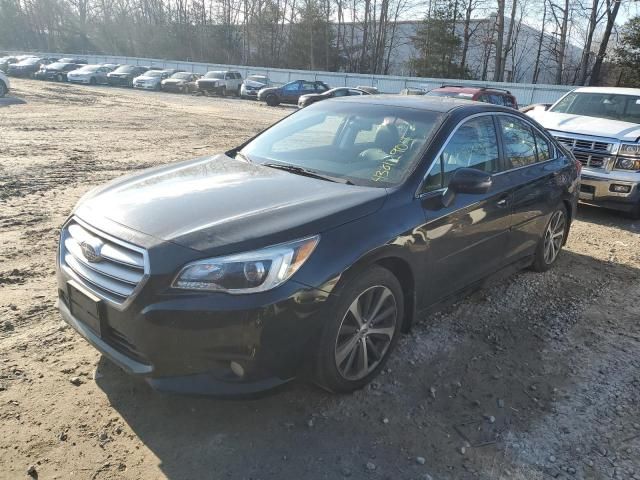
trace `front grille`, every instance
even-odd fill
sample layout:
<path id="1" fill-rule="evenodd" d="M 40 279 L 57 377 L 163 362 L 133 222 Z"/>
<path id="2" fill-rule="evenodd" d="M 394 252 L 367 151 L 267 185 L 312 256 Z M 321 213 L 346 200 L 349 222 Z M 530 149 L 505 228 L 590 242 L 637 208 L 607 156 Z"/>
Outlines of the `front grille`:
<path id="1" fill-rule="evenodd" d="M 613 153 L 615 144 L 595 139 L 563 136 L 556 136 L 556 139 L 571 150 L 576 158 L 585 166 L 593 168 L 607 168 L 607 161 Z"/>
<path id="2" fill-rule="evenodd" d="M 117 304 L 122 304 L 131 296 L 145 276 L 145 257 L 144 250 L 113 238 L 102 233 L 73 219 L 64 229 L 61 235 L 60 256 L 61 265 L 73 273 L 78 280 L 99 296 Z M 85 252 L 88 247 L 99 255 L 91 262 Z"/>
<path id="3" fill-rule="evenodd" d="M 571 137 L 558 136 L 556 139 L 572 150 L 577 149 L 581 150 L 585 150 L 597 152 L 610 152 L 613 144 L 607 142 L 587 140 L 585 139 L 569 138 Z"/>
<path id="4" fill-rule="evenodd" d="M 607 157 L 603 155 L 593 154 L 588 153 L 574 150 L 573 152 L 576 159 L 580 161 L 584 165 L 593 168 L 604 168 Z"/>

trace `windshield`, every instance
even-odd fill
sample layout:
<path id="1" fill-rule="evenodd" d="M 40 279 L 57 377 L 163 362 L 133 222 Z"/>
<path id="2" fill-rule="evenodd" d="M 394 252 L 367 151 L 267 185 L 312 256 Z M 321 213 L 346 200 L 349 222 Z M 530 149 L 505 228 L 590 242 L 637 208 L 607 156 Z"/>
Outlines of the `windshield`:
<path id="1" fill-rule="evenodd" d="M 137 67 L 130 65 L 124 65 L 126 66 L 121 66 L 115 69 L 113 73 L 130 73 L 134 72 Z"/>
<path id="2" fill-rule="evenodd" d="M 321 102 L 294 113 L 256 138 L 243 148 L 241 153 L 251 161 L 259 163 L 277 163 L 296 166 L 324 175 L 348 180 L 357 185 L 386 187 L 401 183 L 413 169 L 420 158 L 420 154 L 441 121 L 442 115 L 435 112 L 407 108 L 350 102 L 338 103 L 331 105 Z"/>
<path id="3" fill-rule="evenodd" d="M 48 69 L 57 70 L 61 70 L 66 66 L 70 64 L 62 62 L 57 62 L 46 66 L 45 68 Z"/>
<path id="4" fill-rule="evenodd" d="M 84 66 L 77 70 L 79 72 L 85 73 L 89 73 L 96 72 L 99 67 L 99 66 L 94 65 L 90 65 L 88 66 Z"/>
<path id="5" fill-rule="evenodd" d="M 186 72 L 179 72 L 174 74 L 169 78 L 183 80 L 185 80 L 189 79 L 191 75 L 190 73 Z"/>
<path id="6" fill-rule="evenodd" d="M 224 79 L 224 72 L 207 72 L 205 76 L 205 78 L 222 79 Z"/>
<path id="7" fill-rule="evenodd" d="M 165 74 L 164 73 L 163 71 L 155 70 L 151 70 L 146 72 L 141 76 L 148 77 L 161 77 Z"/>
<path id="8" fill-rule="evenodd" d="M 578 115 L 617 120 L 636 124 L 640 124 L 640 96 L 616 94 L 577 92 L 571 92 L 560 100 L 549 110 L 553 112 Z"/>
<path id="9" fill-rule="evenodd" d="M 19 62 L 20 65 L 32 65 L 40 62 L 41 60 L 37 58 L 28 58 L 30 59 L 26 59 Z"/>
<path id="10" fill-rule="evenodd" d="M 253 81 L 266 84 L 268 81 L 267 77 L 254 75 L 256 76 L 251 76 L 247 77 L 247 80 Z"/>

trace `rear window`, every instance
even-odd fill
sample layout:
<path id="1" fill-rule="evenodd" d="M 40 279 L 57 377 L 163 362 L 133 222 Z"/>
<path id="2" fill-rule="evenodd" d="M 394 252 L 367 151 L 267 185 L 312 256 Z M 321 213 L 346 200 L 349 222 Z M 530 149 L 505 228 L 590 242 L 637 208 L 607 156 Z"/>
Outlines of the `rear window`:
<path id="1" fill-rule="evenodd" d="M 475 94 L 471 93 L 461 92 L 449 91 L 435 91 L 426 92 L 426 96 L 443 97 L 459 98 L 464 99 L 471 100 Z"/>

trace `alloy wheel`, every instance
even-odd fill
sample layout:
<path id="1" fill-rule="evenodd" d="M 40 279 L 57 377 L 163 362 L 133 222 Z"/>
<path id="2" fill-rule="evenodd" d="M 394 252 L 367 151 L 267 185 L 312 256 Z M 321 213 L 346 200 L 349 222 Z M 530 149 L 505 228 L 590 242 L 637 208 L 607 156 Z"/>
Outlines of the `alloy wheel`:
<path id="1" fill-rule="evenodd" d="M 558 210 L 552 216 L 545 231 L 544 244 L 544 260 L 547 265 L 552 264 L 556 259 L 561 249 L 564 237 L 566 223 L 564 211 Z"/>
<path id="2" fill-rule="evenodd" d="M 356 297 L 345 314 L 339 328 L 334 351 L 335 364 L 341 376 L 348 380 L 359 380 L 371 373 L 380 363 L 384 358 L 396 331 L 398 314 L 396 300 L 391 290 L 384 286 L 378 285 L 369 288 Z"/>

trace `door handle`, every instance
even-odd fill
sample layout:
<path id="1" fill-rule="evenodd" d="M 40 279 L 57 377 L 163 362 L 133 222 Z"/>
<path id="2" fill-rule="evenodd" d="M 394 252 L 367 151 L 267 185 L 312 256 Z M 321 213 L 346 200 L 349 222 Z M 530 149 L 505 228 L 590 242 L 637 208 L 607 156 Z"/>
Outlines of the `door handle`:
<path id="1" fill-rule="evenodd" d="M 507 198 L 502 198 L 504 199 L 500 199 L 496 204 L 499 208 L 503 208 L 507 206 L 508 204 Z"/>

